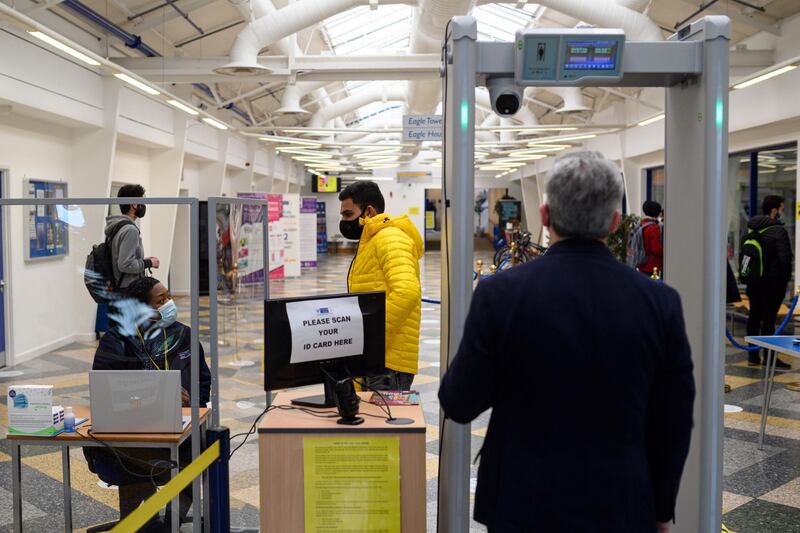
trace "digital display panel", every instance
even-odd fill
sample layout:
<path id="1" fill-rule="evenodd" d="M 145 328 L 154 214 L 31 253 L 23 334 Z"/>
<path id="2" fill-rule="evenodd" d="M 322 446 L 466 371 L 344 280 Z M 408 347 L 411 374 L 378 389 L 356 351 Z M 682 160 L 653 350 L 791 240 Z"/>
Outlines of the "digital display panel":
<path id="1" fill-rule="evenodd" d="M 314 175 L 312 183 L 312 191 L 322 193 L 334 193 L 340 191 L 340 181 L 339 177 L 331 176 L 322 176 Z"/>
<path id="2" fill-rule="evenodd" d="M 613 40 L 567 40 L 566 47 L 565 61 L 563 67 L 566 70 L 615 70 L 616 66 L 615 60 L 618 42 Z"/>

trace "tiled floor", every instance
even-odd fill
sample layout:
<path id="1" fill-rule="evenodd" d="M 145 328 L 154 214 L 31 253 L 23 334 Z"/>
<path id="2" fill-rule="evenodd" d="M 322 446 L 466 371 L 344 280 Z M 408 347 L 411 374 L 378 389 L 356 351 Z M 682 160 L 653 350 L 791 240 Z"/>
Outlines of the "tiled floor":
<path id="1" fill-rule="evenodd" d="M 726 382 L 734 388 L 725 401 L 743 407 L 743 412 L 726 415 L 723 507 L 725 524 L 736 533 L 781 533 L 800 532 L 800 393 L 788 390 L 785 383 L 800 380 L 798 372 L 782 373 L 776 384 L 765 449 L 759 452 L 756 445 L 764 369 L 747 367 L 746 354 L 730 348 L 727 355 Z M 226 345 L 220 348 L 221 403 L 222 423 L 234 433 L 246 431 L 265 403 L 260 363 L 263 346 L 263 305 L 257 301 L 259 295 L 244 292 L 238 305 L 220 304 L 220 336 Z M 435 531 L 438 455 L 438 405 L 440 310 L 436 304 L 423 304 L 420 370 L 413 387 L 421 392 L 427 425 L 428 530 Z M 68 406 L 88 403 L 87 371 L 91 365 L 95 345 L 72 345 L 15 368 L 24 371 L 24 376 L 0 380 L 0 425 L 6 421 L 5 384 L 16 382 L 55 384 L 58 400 Z M 24 518 L 27 531 L 58 531 L 63 528 L 62 513 L 60 456 L 52 448 L 25 448 L 24 453 Z M 87 471 L 82 453 L 78 449 L 72 452 L 73 515 L 76 529 L 116 518 L 117 491 L 99 486 L 96 477 Z M 232 526 L 258 527 L 258 475 L 257 438 L 253 437 L 234 456 L 230 469 Z M 318 270 L 305 272 L 302 278 L 271 283 L 271 297 L 343 293 L 349 257 L 335 256 L 323 260 Z M 4 440 L 0 444 L 0 531 L 11 531 L 10 465 Z M 427 253 L 423 266 L 423 296 L 438 299 L 440 284 L 439 253 Z M 488 422 L 488 413 L 481 416 L 472 426 L 472 450 L 476 453 L 482 443 Z M 201 309 L 201 338 L 207 341 L 208 307 Z M 182 321 L 188 322 L 188 303 L 178 298 Z M 472 531 L 485 531 L 474 523 Z M 239 366 L 250 360 L 253 366 Z"/>

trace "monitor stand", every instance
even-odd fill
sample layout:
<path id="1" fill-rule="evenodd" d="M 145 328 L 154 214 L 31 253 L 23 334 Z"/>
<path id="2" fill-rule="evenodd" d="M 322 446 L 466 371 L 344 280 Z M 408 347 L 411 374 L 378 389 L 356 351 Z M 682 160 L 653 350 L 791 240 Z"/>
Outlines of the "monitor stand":
<path id="1" fill-rule="evenodd" d="M 315 395 L 298 398 L 291 400 L 291 404 L 299 406 L 322 409 L 323 408 L 336 408 L 335 393 L 335 382 L 330 376 L 326 375 L 324 379 L 324 395 Z"/>

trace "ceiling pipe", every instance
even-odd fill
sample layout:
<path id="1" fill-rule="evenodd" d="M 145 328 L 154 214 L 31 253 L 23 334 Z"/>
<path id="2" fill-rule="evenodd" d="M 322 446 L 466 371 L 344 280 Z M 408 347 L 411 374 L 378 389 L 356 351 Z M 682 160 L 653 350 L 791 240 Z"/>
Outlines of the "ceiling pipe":
<path id="1" fill-rule="evenodd" d="M 293 84 L 289 83 L 284 87 L 284 91 L 281 97 L 281 107 L 273 112 L 275 113 L 284 114 L 308 114 L 309 112 L 300 105 L 300 100 L 305 96 L 325 86 L 328 82 L 297 82 Z"/>
<path id="2" fill-rule="evenodd" d="M 445 29 L 449 20 L 454 16 L 467 14 L 471 12 L 475 4 L 475 0 L 420 0 L 419 4 L 414 10 L 412 25 L 413 30 L 410 42 L 410 53 L 440 53 Z M 409 113 L 414 114 L 425 114 L 432 113 L 441 100 L 441 80 L 409 80 L 407 84 L 407 98 Z"/>
<path id="3" fill-rule="evenodd" d="M 368 86 L 367 88 L 354 94 L 329 105 L 323 106 L 316 112 L 312 116 L 309 122 L 310 127 L 321 127 L 327 122 L 336 118 L 347 114 L 374 102 L 381 101 L 385 102 L 392 101 L 405 101 L 405 91 L 402 87 L 394 86 Z"/>
<path id="4" fill-rule="evenodd" d="M 563 101 L 562 106 L 557 109 L 555 113 L 574 113 L 588 111 L 592 109 L 584 104 L 583 95 L 580 87 L 551 87 L 547 89 L 561 97 Z"/>
<path id="5" fill-rule="evenodd" d="M 258 63 L 257 56 L 262 49 L 306 28 L 313 26 L 328 18 L 357 6 L 371 4 L 371 0 L 299 0 L 257 18 L 249 23 L 237 36 L 230 52 L 230 63 L 214 71 L 223 74 L 245 76 L 257 74 L 267 69 Z M 416 4 L 411 0 L 386 0 L 384 4 Z"/>
<path id="6" fill-rule="evenodd" d="M 625 32 L 626 40 L 635 41 L 663 41 L 663 32 L 655 22 L 645 15 L 626 6 L 630 5 L 638 7 L 642 2 L 635 0 L 621 0 L 615 3 L 607 0 L 540 0 L 538 4 L 584 22 L 603 28 L 622 28 Z"/>

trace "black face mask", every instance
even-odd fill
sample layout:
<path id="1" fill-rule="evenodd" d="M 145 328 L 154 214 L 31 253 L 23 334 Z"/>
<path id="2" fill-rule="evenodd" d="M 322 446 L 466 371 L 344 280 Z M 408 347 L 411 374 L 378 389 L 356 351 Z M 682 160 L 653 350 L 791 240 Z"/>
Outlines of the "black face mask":
<path id="1" fill-rule="evenodd" d="M 358 218 L 349 221 L 345 220 L 340 220 L 340 232 L 346 239 L 358 241 L 362 235 L 363 227 L 359 222 L 359 218 L 363 216 L 363 212 Z"/>
<path id="2" fill-rule="evenodd" d="M 146 212 L 146 205 L 139 205 L 136 209 L 134 215 L 138 218 L 142 218 L 145 216 Z"/>

